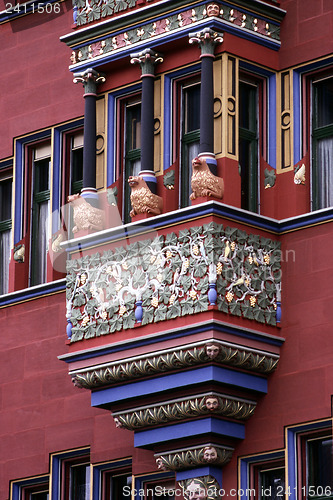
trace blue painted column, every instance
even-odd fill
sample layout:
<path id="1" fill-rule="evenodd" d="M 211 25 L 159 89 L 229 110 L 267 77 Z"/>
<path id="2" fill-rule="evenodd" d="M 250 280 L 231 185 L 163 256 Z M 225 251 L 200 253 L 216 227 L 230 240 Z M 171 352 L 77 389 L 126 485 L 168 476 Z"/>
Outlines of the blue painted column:
<path id="1" fill-rule="evenodd" d="M 216 32 L 210 28 L 206 28 L 199 32 L 189 34 L 189 43 L 193 44 L 198 43 L 201 50 L 201 76 L 200 99 L 200 136 L 199 157 L 205 157 L 208 165 L 213 174 L 216 175 L 217 171 L 214 149 L 214 100 L 213 77 L 213 66 L 215 46 L 223 42 L 223 38 L 222 34 Z"/>
<path id="2" fill-rule="evenodd" d="M 139 175 L 143 177 L 151 191 L 156 194 L 156 180 L 154 170 L 154 91 L 155 65 L 160 62 L 164 62 L 162 56 L 149 48 L 139 53 L 131 54 L 131 64 L 140 64 L 142 72 L 142 90 L 141 113 L 141 171 Z"/>
<path id="3" fill-rule="evenodd" d="M 74 83 L 83 83 L 84 89 L 85 110 L 84 117 L 84 142 L 83 165 L 83 187 L 81 194 L 84 198 L 94 206 L 98 206 L 98 198 L 96 186 L 96 112 L 97 84 L 105 82 L 105 77 L 92 68 L 89 68 L 83 72 L 74 74 Z"/>

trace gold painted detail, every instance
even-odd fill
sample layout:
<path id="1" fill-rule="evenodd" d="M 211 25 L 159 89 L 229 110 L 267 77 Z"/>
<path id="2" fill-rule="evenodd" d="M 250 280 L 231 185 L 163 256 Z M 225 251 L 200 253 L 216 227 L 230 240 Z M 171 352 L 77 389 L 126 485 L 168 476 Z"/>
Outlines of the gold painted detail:
<path id="1" fill-rule="evenodd" d="M 213 175 L 208 166 L 205 159 L 197 157 L 192 160 L 192 168 L 191 187 L 193 192 L 190 196 L 191 201 L 197 198 L 203 196 L 211 196 L 219 199 L 223 199 L 224 189 L 224 183 L 223 179 L 217 176 Z"/>
<path id="2" fill-rule="evenodd" d="M 231 366 L 259 373 L 268 374 L 275 370 L 278 363 L 279 357 L 270 353 L 248 349 L 215 340 L 194 345 L 184 346 L 128 359 L 112 362 L 104 366 L 79 370 L 70 373 L 74 384 L 81 388 L 91 389 L 103 386 L 163 373 L 177 369 L 179 370 L 204 364 L 213 360 L 218 364 Z"/>
<path id="3" fill-rule="evenodd" d="M 220 395 L 212 392 L 213 393 L 197 395 L 172 401 L 160 402 L 158 404 L 147 407 L 137 408 L 122 412 L 114 412 L 113 416 L 117 426 L 131 430 L 153 426 L 182 420 L 197 417 L 207 416 L 212 414 L 224 417 L 233 418 L 239 420 L 246 420 L 253 414 L 256 406 L 256 402 L 244 400 L 233 396 Z"/>
<path id="4" fill-rule="evenodd" d="M 131 188 L 131 193 L 130 197 L 132 208 L 130 212 L 130 216 L 133 217 L 138 214 L 143 214 L 145 213 L 153 215 L 160 215 L 163 210 L 163 201 L 161 197 L 155 194 L 150 190 L 145 181 L 141 176 L 129 176 L 128 182 Z"/>
<path id="5" fill-rule="evenodd" d="M 136 46 L 141 42 L 175 32 L 208 18 L 212 15 L 211 11 L 204 5 L 196 5 L 189 9 L 185 9 L 177 14 L 166 14 L 155 21 L 142 22 L 141 26 L 130 29 L 124 24 L 121 30 L 118 26 L 117 34 L 113 33 L 101 40 L 84 45 L 72 52 L 71 60 L 73 64 L 118 52 L 132 46 Z M 215 12 L 214 16 L 219 18 L 223 24 L 232 25 L 237 29 L 259 35 L 261 40 L 269 40 L 279 42 L 280 38 L 280 23 L 273 23 L 268 19 L 260 19 L 254 14 L 240 10 L 233 9 L 228 5 L 221 2 L 217 2 L 220 8 L 219 12 Z M 76 19 L 77 27 L 96 20 L 111 16 L 117 12 L 114 6 L 114 0 L 102 0 L 98 3 L 89 0 L 85 1 L 79 0 Z M 125 2 L 118 2 L 119 6 Z"/>
<path id="6" fill-rule="evenodd" d="M 104 229 L 104 211 L 94 207 L 88 202 L 79 194 L 76 194 L 68 196 L 68 201 L 73 208 L 73 217 L 75 226 L 73 228 L 73 233 L 77 232 L 81 230 L 88 230 L 99 231 Z"/>
<path id="7" fill-rule="evenodd" d="M 161 470 L 178 471 L 202 465 L 212 464 L 221 466 L 226 464 L 231 460 L 234 449 L 230 447 L 218 445 L 213 443 L 207 443 L 202 445 L 179 450 L 173 450 L 165 453 L 155 454 L 157 468 Z"/>

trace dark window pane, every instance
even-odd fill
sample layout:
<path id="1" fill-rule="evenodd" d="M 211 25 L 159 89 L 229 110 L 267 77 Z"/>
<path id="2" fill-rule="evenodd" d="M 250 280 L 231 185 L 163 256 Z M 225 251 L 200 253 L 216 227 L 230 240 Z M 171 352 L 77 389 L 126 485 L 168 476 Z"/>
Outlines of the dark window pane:
<path id="1" fill-rule="evenodd" d="M 260 479 L 259 483 L 260 489 L 259 491 L 261 500 L 284 500 L 285 482 L 285 472 L 284 468 L 279 468 L 277 469 L 273 469 L 260 472 Z"/>
<path id="2" fill-rule="evenodd" d="M 239 93 L 239 127 L 256 133 L 256 111 L 257 113 L 256 104 L 256 94 L 257 90 L 255 86 L 246 83 L 240 82 Z"/>
<path id="3" fill-rule="evenodd" d="M 314 93 L 316 102 L 315 109 L 315 127 L 321 127 L 333 124 L 333 78 L 331 78 L 314 84 Z"/>
<path id="4" fill-rule="evenodd" d="M 1 181 L 0 184 L 0 221 L 9 220 L 11 217 L 12 192 L 12 179 L 6 179 L 8 180 Z"/>
<path id="5" fill-rule="evenodd" d="M 185 128 L 184 133 L 188 133 L 200 129 L 200 84 L 196 84 L 184 89 L 184 111 L 185 115 L 184 118 Z"/>
<path id="6" fill-rule="evenodd" d="M 132 476 L 127 474 L 121 474 L 123 475 L 116 476 L 112 476 L 111 479 L 111 491 L 110 500 L 124 500 L 129 497 L 128 493 L 128 488 L 132 488 L 131 487 L 132 481 Z M 126 489 L 125 486 L 129 487 Z"/>
<path id="7" fill-rule="evenodd" d="M 308 442 L 308 469 L 309 473 L 308 480 L 308 487 L 313 486 L 317 494 L 316 496 L 321 496 L 319 487 L 323 488 L 328 487 L 333 488 L 333 464 L 332 455 L 333 451 L 332 442 L 332 438 L 326 438 L 315 440 Z"/>
<path id="8" fill-rule="evenodd" d="M 89 500 L 90 496 L 90 467 L 87 465 L 80 465 L 76 466 L 72 466 L 70 473 L 70 500 Z"/>

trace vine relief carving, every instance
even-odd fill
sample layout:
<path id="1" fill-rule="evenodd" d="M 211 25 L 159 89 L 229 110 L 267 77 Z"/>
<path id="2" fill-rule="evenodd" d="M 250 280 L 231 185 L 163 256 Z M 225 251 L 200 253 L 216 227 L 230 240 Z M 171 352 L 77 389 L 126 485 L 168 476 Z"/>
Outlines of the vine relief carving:
<path id="1" fill-rule="evenodd" d="M 249 234 L 242 230 L 213 223 L 205 225 L 182 230 L 178 234 L 172 233 L 118 247 L 114 249 L 67 261 L 67 320 L 69 324 L 68 333 L 72 342 L 97 336 L 110 334 L 123 329 L 133 328 L 135 324 L 145 325 L 206 311 L 213 304 L 222 312 L 275 326 L 281 288 L 281 256 L 280 243 L 256 234 Z"/>

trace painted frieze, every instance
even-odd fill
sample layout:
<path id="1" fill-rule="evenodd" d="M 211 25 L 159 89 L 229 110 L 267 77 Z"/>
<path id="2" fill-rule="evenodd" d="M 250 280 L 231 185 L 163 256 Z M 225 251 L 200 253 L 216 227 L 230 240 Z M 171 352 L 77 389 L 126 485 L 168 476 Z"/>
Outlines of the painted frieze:
<path id="1" fill-rule="evenodd" d="M 75 49 L 72 53 L 71 59 L 74 64 L 104 56 L 108 56 L 127 48 L 141 44 L 147 41 L 153 41 L 167 35 L 177 34 L 179 30 L 198 24 L 206 19 L 211 18 L 212 14 L 208 7 L 212 5 L 208 1 L 207 5 L 200 3 L 189 8 L 180 9 L 174 13 L 166 13 L 157 20 L 151 20 L 147 22 L 142 21 L 140 25 L 129 28 L 125 24 L 123 28 L 119 28 L 111 34 L 103 38 L 85 45 L 81 45 L 79 49 Z M 260 18 L 254 14 L 240 9 L 233 8 L 227 4 L 221 3 L 213 3 L 220 8 L 215 10 L 215 16 L 228 28 L 244 31 L 253 36 L 257 35 L 261 40 L 273 41 L 279 44 L 280 34 L 279 24 L 274 23 L 269 19 Z M 78 27 L 96 21 L 116 16 L 126 11 L 131 12 L 136 4 L 135 0 L 122 1 L 118 0 L 73 0 L 74 23 Z"/>
<path id="2" fill-rule="evenodd" d="M 110 334 L 125 329 L 133 328 L 135 324 L 144 325 L 173 319 L 206 311 L 212 306 L 225 313 L 272 325 L 276 324 L 277 299 L 280 295 L 281 283 L 281 258 L 280 243 L 256 234 L 249 234 L 242 230 L 213 223 L 191 228 L 145 240 L 67 261 L 67 307 L 68 335 L 72 342 L 93 337 Z"/>

